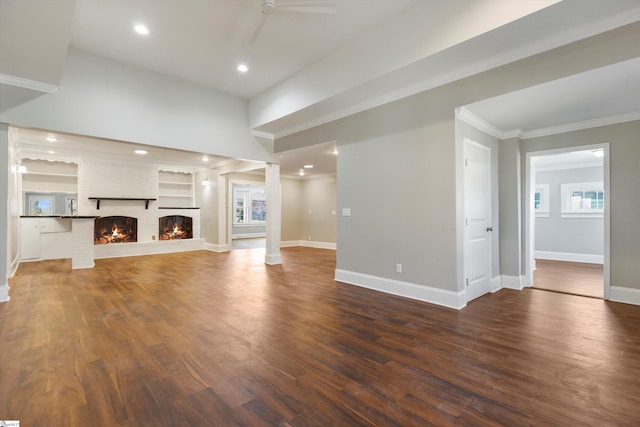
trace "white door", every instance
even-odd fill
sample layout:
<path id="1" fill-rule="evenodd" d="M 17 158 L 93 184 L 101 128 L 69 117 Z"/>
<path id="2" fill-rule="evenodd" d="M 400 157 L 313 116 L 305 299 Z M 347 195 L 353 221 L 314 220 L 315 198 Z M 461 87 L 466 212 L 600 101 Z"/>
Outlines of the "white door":
<path id="1" fill-rule="evenodd" d="M 464 150 L 464 201 L 465 223 L 465 281 L 467 302 L 490 292 L 491 274 L 491 234 L 492 230 L 491 217 L 491 150 L 487 147 L 465 139 Z"/>

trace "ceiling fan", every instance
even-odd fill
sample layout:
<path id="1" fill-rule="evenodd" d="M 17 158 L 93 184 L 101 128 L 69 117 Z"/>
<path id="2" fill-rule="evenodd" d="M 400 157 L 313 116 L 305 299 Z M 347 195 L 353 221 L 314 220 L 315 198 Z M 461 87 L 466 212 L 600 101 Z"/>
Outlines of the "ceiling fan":
<path id="1" fill-rule="evenodd" d="M 296 12 L 303 13 L 326 14 L 331 14 L 336 13 L 336 0 L 310 0 L 286 1 L 264 0 L 262 4 L 261 17 L 254 31 L 250 40 L 251 45 L 255 43 L 259 37 L 268 18 L 276 12 Z"/>

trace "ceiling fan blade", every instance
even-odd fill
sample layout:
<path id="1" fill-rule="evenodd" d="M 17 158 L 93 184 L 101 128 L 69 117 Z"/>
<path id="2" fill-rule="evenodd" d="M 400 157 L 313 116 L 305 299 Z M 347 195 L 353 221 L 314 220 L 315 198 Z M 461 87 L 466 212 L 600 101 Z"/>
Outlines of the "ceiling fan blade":
<path id="1" fill-rule="evenodd" d="M 324 13 L 329 14 L 336 13 L 336 1 L 330 0 L 317 0 L 311 1 L 284 1 L 275 3 L 277 8 L 292 12 L 315 13 Z"/>
<path id="2" fill-rule="evenodd" d="M 260 35 L 266 22 L 269 15 L 263 14 L 262 14 L 261 18 L 256 27 L 252 35 L 250 40 L 250 44 L 254 44 L 256 42 Z"/>
<path id="3" fill-rule="evenodd" d="M 279 4 L 278 8 L 283 11 L 290 12 L 308 13 L 323 14 L 335 14 L 336 10 L 335 8 L 320 6 L 313 6 L 309 7 L 305 6 L 304 7 L 300 6 L 280 6 Z"/>
<path id="4" fill-rule="evenodd" d="M 337 3 L 335 0 L 313 0 L 303 1 L 297 0 L 299 1 L 278 1 L 275 3 L 278 8 L 282 6 L 286 7 L 293 6 L 299 6 L 306 7 L 304 6 L 317 7 L 336 7 Z"/>

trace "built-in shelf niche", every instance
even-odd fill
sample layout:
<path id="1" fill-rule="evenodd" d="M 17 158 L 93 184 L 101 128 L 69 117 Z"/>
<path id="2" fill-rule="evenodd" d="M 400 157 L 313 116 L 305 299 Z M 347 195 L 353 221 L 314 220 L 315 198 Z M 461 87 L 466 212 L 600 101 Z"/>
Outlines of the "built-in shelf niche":
<path id="1" fill-rule="evenodd" d="M 78 188 L 78 164 L 72 163 L 24 158 L 21 162 L 28 172 L 20 174 L 23 197 L 23 215 L 77 215 L 76 201 Z"/>
<path id="2" fill-rule="evenodd" d="M 194 194 L 193 196 L 194 187 L 193 174 L 188 173 L 160 170 L 158 176 L 159 192 L 158 203 L 159 207 L 166 207 L 187 208 L 193 206 Z"/>

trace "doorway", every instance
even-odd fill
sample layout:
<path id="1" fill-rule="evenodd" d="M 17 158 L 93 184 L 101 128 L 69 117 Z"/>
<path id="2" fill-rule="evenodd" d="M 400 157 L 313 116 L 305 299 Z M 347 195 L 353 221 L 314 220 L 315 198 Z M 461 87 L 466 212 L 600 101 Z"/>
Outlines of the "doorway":
<path id="1" fill-rule="evenodd" d="M 608 262 L 609 258 L 609 177 L 608 144 L 586 146 L 527 153 L 526 197 L 526 241 L 527 277 L 529 285 L 537 289 L 600 298 L 608 298 L 609 286 Z"/>

